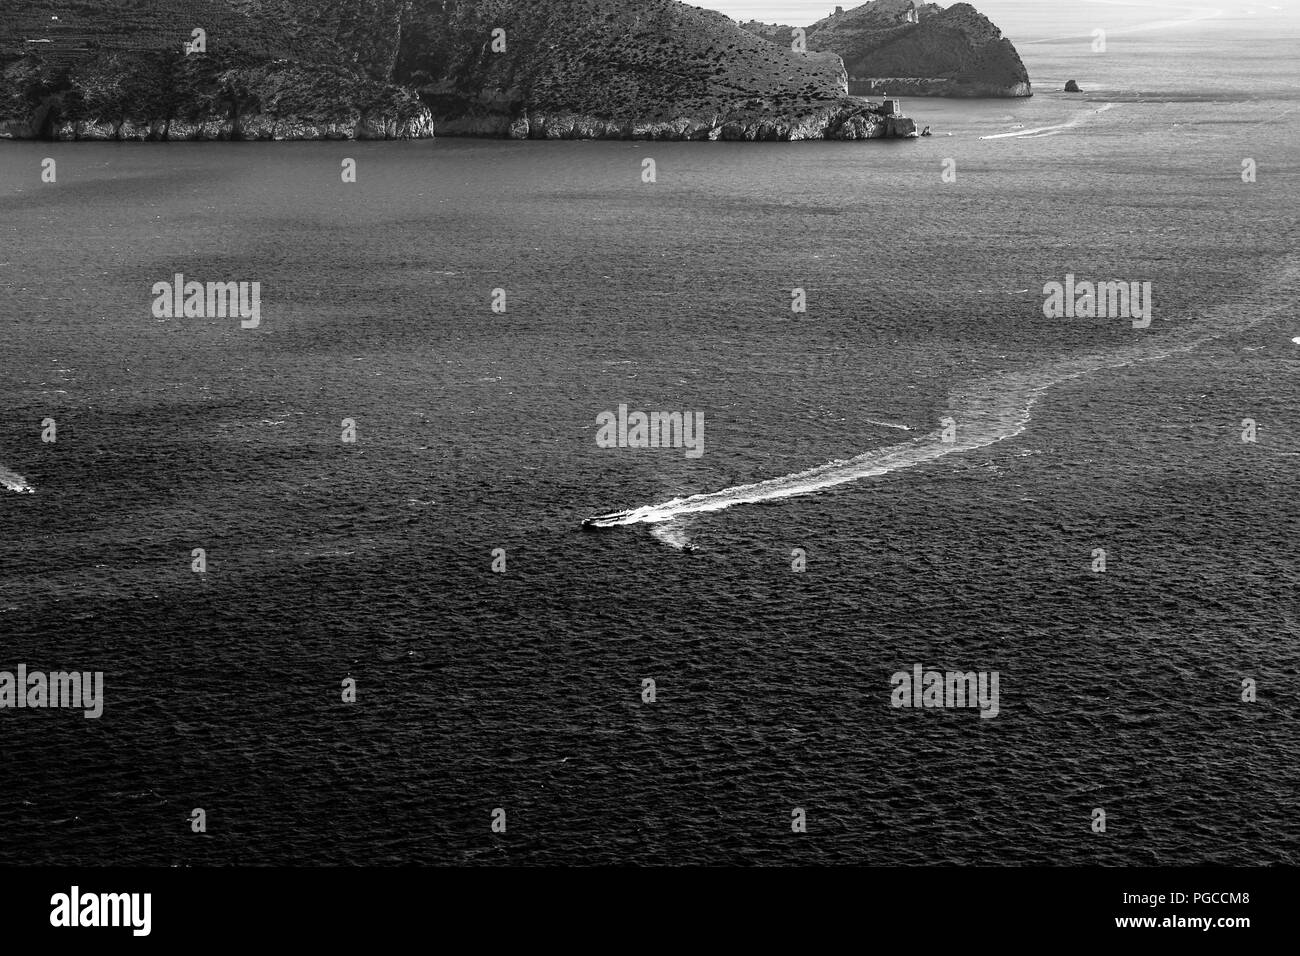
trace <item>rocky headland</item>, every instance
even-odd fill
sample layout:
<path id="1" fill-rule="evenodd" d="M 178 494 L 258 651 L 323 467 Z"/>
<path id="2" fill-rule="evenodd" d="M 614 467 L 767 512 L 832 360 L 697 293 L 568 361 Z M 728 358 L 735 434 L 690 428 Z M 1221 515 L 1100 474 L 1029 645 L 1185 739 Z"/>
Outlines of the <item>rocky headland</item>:
<path id="1" fill-rule="evenodd" d="M 911 0 L 876 0 L 848 10 L 838 7 L 833 14 L 803 29 L 809 51 L 830 51 L 843 58 L 849 78 L 849 92 L 864 96 L 888 95 L 963 97 L 1026 97 L 1033 94 L 1030 79 L 1018 52 L 997 26 L 967 2 L 945 8 L 936 3 L 916 3 Z M 775 44 L 790 44 L 794 27 L 752 21 L 741 25 Z"/>
<path id="2" fill-rule="evenodd" d="M 888 105 L 859 96 L 842 54 L 820 42 L 848 36 L 864 8 L 833 16 L 811 30 L 806 53 L 714 12 L 669 0 L 306 0 L 103 0 L 69 5 L 53 20 L 49 0 L 6 0 L 0 12 L 0 137 L 70 140 L 204 140 L 405 139 L 457 135 L 542 139 L 592 138 L 769 141 L 914 137 L 915 123 Z M 965 75 L 920 76 L 932 61 L 916 39 L 892 44 L 889 65 L 919 64 L 894 71 L 913 80 L 971 88 Z M 949 46 L 968 44 L 968 4 L 920 17 L 925 37 L 946 37 Z M 897 96 L 914 92 L 905 83 L 879 90 Z M 877 0 L 868 9 L 901 1 Z"/>

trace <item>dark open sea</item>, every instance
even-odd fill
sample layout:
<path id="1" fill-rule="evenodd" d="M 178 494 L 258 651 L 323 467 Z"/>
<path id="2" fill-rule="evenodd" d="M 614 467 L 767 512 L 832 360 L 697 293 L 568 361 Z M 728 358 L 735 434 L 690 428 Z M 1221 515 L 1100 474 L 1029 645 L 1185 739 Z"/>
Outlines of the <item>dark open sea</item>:
<path id="1" fill-rule="evenodd" d="M 1223 18 L 1112 34 L 1107 55 L 1090 53 L 1087 28 L 1017 37 L 1038 92 L 1030 101 L 904 101 L 932 138 L 873 143 L 713 144 L 440 140 L 405 144 L 0 144 L 0 670 L 103 670 L 105 712 L 1 710 L 0 863 L 81 864 L 816 864 L 1299 864 L 1300 414 L 1300 76 L 1294 28 Z M 1066 276 L 1152 282 L 1155 319 L 1144 331 L 1121 319 L 1044 319 L 1043 285 Z M 1001 712 L 892 709 L 890 675 L 913 666 L 1000 672 Z M 705 454 L 597 447 L 596 416 L 619 408 L 704 412 Z M 178 273 L 197 280 L 261 282 L 261 322 L 153 317 L 151 286 Z M 584 534 L 584 517 L 647 507 L 650 521 Z M 791 834 L 791 808 L 807 810 L 808 834 Z M 936 437 L 945 416 L 959 423 L 954 446 Z M 790 312 L 792 288 L 807 290 L 808 314 Z M 57 159 L 57 184 L 39 181 L 45 156 Z M 344 157 L 357 159 L 357 183 L 340 182 Z M 1240 440 L 1244 418 L 1260 423 L 1257 443 Z M 206 549 L 208 572 L 191 572 L 193 548 Z M 1107 833 L 1091 832 L 1092 809 L 1106 809 Z M 356 420 L 357 443 L 340 441 L 342 419 Z M 641 182 L 643 159 L 656 160 L 658 183 Z M 206 810 L 207 833 L 191 832 L 192 809 Z M 493 809 L 507 810 L 507 832 L 490 831 Z M 1242 679 L 1257 681 L 1258 701 L 1242 703 Z M 1055 93 L 1075 77 L 1086 95 Z"/>

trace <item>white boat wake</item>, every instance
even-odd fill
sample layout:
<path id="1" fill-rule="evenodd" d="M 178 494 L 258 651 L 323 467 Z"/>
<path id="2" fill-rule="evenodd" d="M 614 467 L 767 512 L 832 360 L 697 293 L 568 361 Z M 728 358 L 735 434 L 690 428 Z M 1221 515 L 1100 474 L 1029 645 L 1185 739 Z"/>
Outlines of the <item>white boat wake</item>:
<path id="1" fill-rule="evenodd" d="M 23 476 L 5 467 L 0 464 L 0 486 L 11 492 L 30 494 L 34 493 L 34 489 Z"/>
<path id="2" fill-rule="evenodd" d="M 588 518 L 582 524 L 589 529 L 669 522 L 686 516 L 716 512 L 739 506 L 801 497 L 866 478 L 883 475 L 936 460 L 954 454 L 979 449 L 1020 435 L 1028 426 L 1034 404 L 1050 387 L 1100 371 L 1155 361 L 1180 352 L 1188 352 L 1227 333 L 1244 330 L 1284 310 L 1278 303 L 1290 301 L 1276 287 L 1293 282 L 1298 271 L 1293 264 L 1271 289 L 1262 290 L 1257 304 L 1237 303 L 1220 306 L 1194 326 L 1170 332 L 1136 346 L 1059 361 L 1041 370 L 1005 373 L 978 380 L 950 393 L 947 415 L 955 424 L 955 433 L 946 441 L 943 428 L 903 443 L 873 449 L 849 460 L 835 461 L 785 476 Z"/>
<path id="3" fill-rule="evenodd" d="M 677 550 L 694 550 L 686 535 L 686 526 L 687 522 L 683 520 L 670 522 L 656 525 L 651 533 L 658 540 Z"/>
<path id="4" fill-rule="evenodd" d="M 1065 131 L 1079 127 L 1089 119 L 1099 113 L 1107 112 L 1115 107 L 1116 103 L 1110 102 L 1096 108 L 1091 108 L 1078 112 L 1074 118 L 1064 123 L 1055 125 L 1028 129 L 1018 129 L 1011 132 L 981 136 L 980 140 L 994 140 L 1010 138 L 1040 138 L 1051 135 L 1057 135 Z"/>

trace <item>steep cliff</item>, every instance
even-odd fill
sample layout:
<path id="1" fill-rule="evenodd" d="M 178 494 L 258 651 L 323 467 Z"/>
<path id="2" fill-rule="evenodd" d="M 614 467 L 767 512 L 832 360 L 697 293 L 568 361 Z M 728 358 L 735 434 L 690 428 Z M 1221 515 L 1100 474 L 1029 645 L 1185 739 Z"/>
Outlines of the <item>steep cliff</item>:
<path id="1" fill-rule="evenodd" d="M 834 52 L 792 52 L 743 30 L 725 16 L 669 0 L 331 0 L 96 0 L 95 4 L 5 0 L 0 12 L 0 135 L 68 139 L 260 139 L 425 137 L 435 133 L 544 138 L 586 137 L 773 140 L 902 136 L 913 132 L 912 122 L 847 96 L 847 74 Z M 203 29 L 204 48 L 184 51 L 196 28 Z"/>
<path id="2" fill-rule="evenodd" d="M 1002 36 L 1000 29 L 968 3 L 958 3 L 947 9 L 935 3 L 917 4 L 910 0 L 875 0 L 853 9 L 840 11 L 804 29 L 809 50 L 834 52 L 844 60 L 849 77 L 849 91 L 856 95 L 925 95 L 978 97 L 1020 97 L 1033 95 L 1028 74 L 1013 44 Z M 790 46 L 793 27 L 749 22 L 741 26 L 775 44 Z"/>

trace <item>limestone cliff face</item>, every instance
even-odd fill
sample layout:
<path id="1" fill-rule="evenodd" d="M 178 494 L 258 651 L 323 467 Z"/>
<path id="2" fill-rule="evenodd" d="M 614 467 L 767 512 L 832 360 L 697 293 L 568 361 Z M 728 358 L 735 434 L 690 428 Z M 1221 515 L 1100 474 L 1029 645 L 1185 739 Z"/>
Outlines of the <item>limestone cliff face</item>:
<path id="1" fill-rule="evenodd" d="M 508 123 L 500 118 L 457 122 L 454 127 L 462 135 L 505 136 L 515 139 L 619 139 L 709 141 L 793 141 L 826 139 L 849 140 L 910 137 L 915 134 L 915 121 L 903 116 L 884 116 L 874 105 L 842 100 L 798 114 L 761 119 L 737 117 L 727 118 L 720 114 L 681 117 L 653 122 L 625 122 L 569 112 L 530 112 Z"/>
<path id="2" fill-rule="evenodd" d="M 779 140 L 909 135 L 908 120 L 889 120 L 873 105 L 848 98 L 848 74 L 834 51 L 793 52 L 742 29 L 725 16 L 669 0 L 279 0 L 97 0 L 93 10 L 74 5 L 53 24 L 45 0 L 5 0 L 0 13 L 0 135 L 68 139 L 400 139 L 445 134 L 515 137 Z M 183 45 L 197 26 L 206 30 L 206 50 L 183 52 Z"/>
<path id="3" fill-rule="evenodd" d="M 973 97 L 1023 97 L 1032 95 L 1031 81 L 1017 51 L 993 23 L 968 3 L 958 3 L 947 9 L 933 3 L 917 4 L 910 0 L 877 0 L 830 16 L 805 29 L 809 50 L 830 51 L 842 57 L 848 73 L 850 93 L 863 96 L 882 95 Z M 792 27 L 752 23 L 742 24 L 746 29 L 776 44 L 790 45 Z"/>

